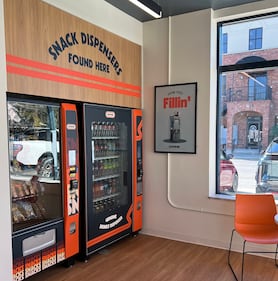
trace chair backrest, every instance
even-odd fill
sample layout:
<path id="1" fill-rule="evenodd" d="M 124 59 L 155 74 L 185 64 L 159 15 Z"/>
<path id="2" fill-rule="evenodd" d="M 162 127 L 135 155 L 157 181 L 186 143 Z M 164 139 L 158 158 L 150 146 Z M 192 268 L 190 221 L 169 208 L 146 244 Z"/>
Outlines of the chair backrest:
<path id="1" fill-rule="evenodd" d="M 268 225 L 275 224 L 274 217 L 277 211 L 273 194 L 236 194 L 235 213 L 235 229 L 239 228 L 243 225 Z"/>

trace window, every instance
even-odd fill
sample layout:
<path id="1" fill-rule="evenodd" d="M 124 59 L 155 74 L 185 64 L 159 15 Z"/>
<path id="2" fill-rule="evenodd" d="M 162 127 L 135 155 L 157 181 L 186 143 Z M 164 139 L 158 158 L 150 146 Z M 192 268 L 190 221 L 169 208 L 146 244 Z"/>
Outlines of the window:
<path id="1" fill-rule="evenodd" d="M 249 50 L 260 49 L 262 48 L 262 35 L 263 31 L 262 28 L 256 28 L 254 29 L 250 29 L 249 32 Z"/>
<path id="2" fill-rule="evenodd" d="M 274 148 L 278 143 L 278 124 L 277 120 L 278 112 L 278 67 L 278 41 L 270 39 L 275 37 L 274 31 L 278 29 L 278 14 L 273 14 L 226 22 L 218 23 L 218 38 L 222 38 L 219 43 L 218 50 L 218 95 L 217 118 L 216 176 L 217 180 L 216 193 L 221 194 L 232 195 L 236 192 L 256 193 L 267 192 L 274 192 L 278 198 L 278 160 L 274 156 L 275 152 Z M 262 30 L 265 34 L 264 47 L 262 50 Z M 227 53 L 227 41 L 226 34 L 229 34 L 229 53 Z M 243 43 L 248 41 L 249 34 L 249 48 Z M 260 49 L 255 54 L 250 49 Z M 253 28 L 259 24 L 260 28 Z"/>
<path id="3" fill-rule="evenodd" d="M 228 34 L 226 33 L 225 32 L 222 36 L 222 41 L 223 39 L 222 44 L 222 52 L 226 54 L 228 51 Z"/>
<path id="4" fill-rule="evenodd" d="M 253 73 L 249 75 L 248 76 L 248 99 L 249 101 L 260 100 L 265 100 L 267 97 L 267 73 Z"/>

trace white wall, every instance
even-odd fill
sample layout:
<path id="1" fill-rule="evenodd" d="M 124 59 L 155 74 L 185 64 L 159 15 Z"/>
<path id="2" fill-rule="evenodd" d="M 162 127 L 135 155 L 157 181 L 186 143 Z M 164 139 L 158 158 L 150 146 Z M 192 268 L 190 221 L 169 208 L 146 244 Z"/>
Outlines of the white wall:
<path id="1" fill-rule="evenodd" d="M 102 0 L 41 0 L 67 12 L 77 16 L 102 28 L 140 45 L 142 45 L 142 23 L 123 12 L 117 9 L 106 1 Z"/>
<path id="2" fill-rule="evenodd" d="M 227 244 L 227 237 L 223 235 L 223 224 L 226 228 L 227 234 L 232 227 L 232 217 L 221 214 L 232 213 L 231 202 L 218 200 L 208 199 L 209 181 L 209 152 L 210 76 L 211 67 L 210 62 L 210 30 L 212 10 L 203 11 L 177 16 L 170 19 L 166 19 L 144 23 L 143 36 L 144 55 L 143 53 L 144 101 L 144 214 L 143 232 L 154 235 L 175 239 L 225 248 Z M 153 152 L 154 143 L 154 85 L 161 85 L 178 83 L 193 82 L 198 82 L 197 103 L 197 154 L 169 154 Z"/>
<path id="3" fill-rule="evenodd" d="M 0 168 L 0 179 L 1 177 L 0 196 L 1 200 L 0 207 L 0 253 L 0 280 L 11 281 L 12 279 L 11 275 L 12 269 L 12 257 L 11 234 L 10 197 L 9 183 L 8 148 L 7 120 L 6 103 L 6 92 L 7 88 L 6 79 L 5 46 L 4 25 L 4 19 L 3 2 L 4 1 L 0 0 L 0 70 L 0 126 L 1 130 L 0 145 L 0 157 L 1 161 Z"/>
<path id="4" fill-rule="evenodd" d="M 177 16 L 167 19 L 144 23 L 143 32 L 143 41 L 144 51 L 143 55 L 144 125 L 144 213 L 143 233 L 223 248 L 227 248 L 233 224 L 234 200 L 225 200 L 210 196 L 215 190 L 215 131 L 216 109 L 216 22 L 220 19 L 224 20 L 257 13 L 278 10 L 277 1 L 264 1 L 257 3 L 213 12 L 210 9 Z M 154 85 L 160 85 L 193 82 L 198 82 L 197 103 L 197 154 L 176 154 L 154 153 Z M 238 240 L 235 248 L 239 249 Z"/>

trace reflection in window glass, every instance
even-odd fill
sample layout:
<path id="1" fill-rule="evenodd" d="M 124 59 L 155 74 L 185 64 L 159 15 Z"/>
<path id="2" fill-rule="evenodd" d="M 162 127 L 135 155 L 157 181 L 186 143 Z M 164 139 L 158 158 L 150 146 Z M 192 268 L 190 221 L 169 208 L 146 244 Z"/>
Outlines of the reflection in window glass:
<path id="1" fill-rule="evenodd" d="M 267 73 L 250 73 L 250 75 L 248 81 L 248 97 L 250 101 L 253 100 L 262 100 L 266 99 L 267 91 Z"/>
<path id="2" fill-rule="evenodd" d="M 225 32 L 222 36 L 222 41 L 223 39 L 222 45 L 222 49 L 223 53 L 227 53 L 228 43 L 228 34 L 226 33 Z"/>
<path id="3" fill-rule="evenodd" d="M 218 23 L 218 38 L 223 38 L 219 44 L 218 86 L 217 159 L 217 193 L 234 194 L 234 192 L 245 192 L 249 193 L 264 192 L 278 193 L 278 183 L 275 182 L 278 177 L 278 137 L 278 124 L 277 120 L 278 112 L 278 40 L 275 34 L 278 29 L 278 14 L 247 19 Z M 224 37 L 230 38 L 224 49 Z"/>
<path id="4" fill-rule="evenodd" d="M 8 111 L 9 146 L 10 168 L 10 182 L 12 206 L 11 214 L 14 232 L 53 220 L 58 219 L 62 217 L 62 193 L 60 177 L 60 154 L 59 131 L 60 115 L 58 106 L 44 104 L 19 101 L 8 101 L 7 107 Z"/>

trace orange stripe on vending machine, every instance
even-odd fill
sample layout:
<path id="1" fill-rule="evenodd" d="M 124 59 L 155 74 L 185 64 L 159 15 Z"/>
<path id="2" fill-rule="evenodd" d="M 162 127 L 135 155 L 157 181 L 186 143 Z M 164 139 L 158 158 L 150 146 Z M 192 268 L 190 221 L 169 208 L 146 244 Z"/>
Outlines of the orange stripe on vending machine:
<path id="1" fill-rule="evenodd" d="M 133 152 L 133 181 L 133 224 L 132 229 L 133 233 L 135 233 L 142 229 L 142 219 L 143 213 L 142 215 L 143 193 L 143 174 L 142 143 L 142 139 L 143 135 L 142 130 L 142 110 L 136 109 L 132 113 L 132 118 L 133 142 L 132 146 Z"/>
<path id="2" fill-rule="evenodd" d="M 64 187 L 64 225 L 65 247 L 65 253 L 66 259 L 71 257 L 78 253 L 79 253 L 79 154 L 77 113 L 76 106 L 72 104 L 62 104 L 61 108 L 62 134 L 62 141 L 63 139 L 62 148 L 63 181 Z"/>

